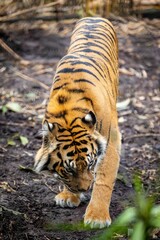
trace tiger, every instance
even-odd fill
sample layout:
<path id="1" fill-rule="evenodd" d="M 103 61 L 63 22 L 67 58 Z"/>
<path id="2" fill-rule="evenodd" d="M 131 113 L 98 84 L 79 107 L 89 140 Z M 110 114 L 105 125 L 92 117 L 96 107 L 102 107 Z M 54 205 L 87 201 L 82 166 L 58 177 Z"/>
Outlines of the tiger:
<path id="1" fill-rule="evenodd" d="M 90 189 L 91 191 L 91 197 L 84 215 L 84 224 L 88 225 L 92 228 L 103 228 L 111 224 L 111 219 L 109 211 L 112 193 L 119 166 L 121 146 L 121 136 L 118 124 L 118 119 L 116 105 L 118 94 L 119 75 L 118 72 L 118 40 L 113 25 L 109 20 L 99 17 L 86 17 L 77 21 L 76 25 L 72 33 L 71 42 L 66 55 L 58 63 L 55 73 L 48 101 L 46 106 L 44 118 L 42 122 L 42 145 L 35 155 L 34 168 L 36 172 L 47 171 L 61 183 L 64 185 L 60 192 L 55 196 L 55 201 L 58 206 L 74 208 L 79 206 L 84 198 L 84 193 Z"/>

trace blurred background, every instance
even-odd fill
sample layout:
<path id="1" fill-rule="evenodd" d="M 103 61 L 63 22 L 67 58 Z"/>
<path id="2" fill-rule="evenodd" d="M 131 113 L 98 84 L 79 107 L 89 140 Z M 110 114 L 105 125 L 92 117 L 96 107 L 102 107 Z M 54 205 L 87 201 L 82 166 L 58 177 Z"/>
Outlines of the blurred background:
<path id="1" fill-rule="evenodd" d="M 0 11 L 1 21 L 10 21 L 24 19 L 38 19 L 51 20 L 55 19 L 57 20 L 75 17 L 94 16 L 96 15 L 104 17 L 108 17 L 114 15 L 122 16 L 133 15 L 133 14 L 138 16 L 154 18 L 160 16 L 160 0 L 61 0 L 57 1 L 47 0 L 24 0 L 20 1 L 10 0 L 1 0 L 0 5 Z"/>

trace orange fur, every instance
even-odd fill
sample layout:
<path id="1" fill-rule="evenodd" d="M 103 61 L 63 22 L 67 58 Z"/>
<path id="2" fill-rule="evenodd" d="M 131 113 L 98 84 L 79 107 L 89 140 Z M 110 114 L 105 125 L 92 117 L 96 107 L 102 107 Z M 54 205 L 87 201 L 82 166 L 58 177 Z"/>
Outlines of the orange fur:
<path id="1" fill-rule="evenodd" d="M 71 42 L 67 55 L 62 58 L 59 63 L 57 68 L 46 111 L 45 117 L 43 122 L 44 136 L 42 147 L 38 152 L 35 159 L 35 170 L 40 171 L 46 168 L 55 173 L 58 178 L 65 184 L 66 188 L 56 196 L 57 204 L 66 206 L 69 201 L 68 206 L 78 206 L 80 203 L 79 193 L 88 190 L 94 180 L 91 199 L 85 213 L 84 222 L 92 227 L 97 227 L 101 228 L 109 225 L 111 221 L 109 213 L 109 208 L 112 192 L 118 169 L 119 163 L 121 144 L 121 138 L 118 126 L 116 103 L 118 91 L 118 52 L 116 35 L 112 25 L 108 20 L 101 18 L 84 18 L 78 22 L 72 35 Z"/>

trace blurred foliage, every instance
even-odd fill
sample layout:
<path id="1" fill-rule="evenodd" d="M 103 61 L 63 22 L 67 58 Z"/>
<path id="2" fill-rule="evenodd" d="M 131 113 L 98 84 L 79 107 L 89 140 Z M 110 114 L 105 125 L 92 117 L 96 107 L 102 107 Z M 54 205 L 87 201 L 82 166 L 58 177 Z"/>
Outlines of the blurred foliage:
<path id="1" fill-rule="evenodd" d="M 12 19 L 16 17 L 19 19 L 29 18 L 31 15 L 34 19 L 37 18 L 53 19 L 58 20 L 64 18 L 80 17 L 89 16 L 96 16 L 109 17 L 111 14 L 124 16 L 133 14 L 136 11 L 143 10 L 143 8 L 153 8 L 160 9 L 160 0 L 137 1 L 139 0 L 56 0 L 34 0 L 36 1 L 28 0 L 21 0 L 23 1 L 17 0 L 18 1 L 12 0 L 0 0 L 0 20 L 7 20 L 6 16 L 7 17 Z"/>
<path id="2" fill-rule="evenodd" d="M 103 234 L 97 238 L 100 240 L 120 239 L 120 235 L 122 238 L 124 235 L 129 237 L 130 240 L 147 240 L 151 239 L 152 236 L 153 238 L 154 231 L 160 232 L 160 205 L 156 205 L 155 206 L 153 197 L 149 197 L 146 193 L 141 182 L 140 177 L 136 176 L 134 182 L 135 196 L 135 200 L 134 207 L 130 207 L 124 210 L 115 220 L 109 229 L 105 230 Z"/>

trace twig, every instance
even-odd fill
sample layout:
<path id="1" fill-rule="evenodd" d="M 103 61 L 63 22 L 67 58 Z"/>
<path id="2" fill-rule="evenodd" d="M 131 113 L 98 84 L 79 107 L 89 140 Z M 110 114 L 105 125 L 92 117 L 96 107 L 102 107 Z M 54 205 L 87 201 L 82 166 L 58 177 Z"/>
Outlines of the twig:
<path id="1" fill-rule="evenodd" d="M 36 174 L 37 174 L 34 170 L 33 168 L 27 167 L 20 165 L 19 166 L 19 170 L 29 172 Z"/>
<path id="2" fill-rule="evenodd" d="M 132 113 L 132 110 L 127 110 L 129 111 L 119 112 L 118 116 L 119 115 L 120 117 L 124 116 L 129 115 Z"/>
<path id="3" fill-rule="evenodd" d="M 54 59 L 46 60 L 42 59 L 36 60 L 30 61 L 32 60 L 26 60 L 24 59 L 14 51 L 0 38 L 0 46 L 4 49 L 13 57 L 17 60 L 21 62 L 20 63 L 23 65 L 36 64 L 52 64 L 52 65 L 57 63 L 59 60 L 59 58 L 55 59 L 54 57 Z"/>
<path id="4" fill-rule="evenodd" d="M 0 46 L 4 49 L 17 60 L 22 61 L 20 62 L 24 65 L 28 65 L 29 63 L 29 61 L 27 60 L 25 60 L 19 55 L 15 52 L 1 39 L 0 40 Z"/>
<path id="5" fill-rule="evenodd" d="M 33 73 L 32 75 L 36 76 L 37 75 L 42 75 L 43 74 L 52 72 L 53 74 L 54 70 L 53 72 L 53 68 L 49 67 L 51 68 L 41 69 Z"/>
<path id="6" fill-rule="evenodd" d="M 26 219 L 27 219 L 27 215 L 23 213 L 10 209 L 5 207 L 6 206 L 0 205 L 0 208 L 2 208 L 2 210 L 12 213 L 12 214 L 18 216 L 16 215 L 21 215 Z"/>
<path id="7" fill-rule="evenodd" d="M 16 75 L 27 81 L 33 82 L 37 84 L 38 84 L 46 90 L 49 90 L 49 88 L 46 84 L 42 83 L 36 79 L 31 77 L 24 74 L 19 71 L 15 70 L 17 71 L 14 71 Z"/>
<path id="8" fill-rule="evenodd" d="M 41 9 L 47 7 L 53 6 L 64 3 L 61 1 L 55 1 L 57 2 L 53 2 L 39 6 L 35 6 L 28 9 L 21 10 L 9 15 L 10 16 L 6 16 L 0 17 L 0 22 L 14 18 L 16 16 L 22 15 L 28 13 Z"/>
<path id="9" fill-rule="evenodd" d="M 13 126 L 23 127 L 26 126 L 26 122 L 24 123 L 8 122 L 6 121 L 0 121 L 0 125 Z M 35 124 L 29 123 L 27 123 L 27 126 L 31 127 L 35 127 Z"/>
<path id="10" fill-rule="evenodd" d="M 7 150 L 6 148 L 0 146 L 0 149 L 4 152 L 8 151 Z"/>
<path id="11" fill-rule="evenodd" d="M 147 133 L 145 134 L 135 134 L 131 136 L 126 137 L 125 136 L 124 141 L 129 139 L 143 137 L 160 137 L 160 134 L 152 133 Z"/>
<path id="12" fill-rule="evenodd" d="M 16 190 L 11 187 L 8 182 L 0 182 L 0 188 L 2 188 L 8 192 L 16 192 Z"/>
<path id="13" fill-rule="evenodd" d="M 57 194 L 57 192 L 52 189 L 45 180 L 44 183 L 44 185 L 48 187 L 50 191 L 54 193 L 55 194 Z"/>

